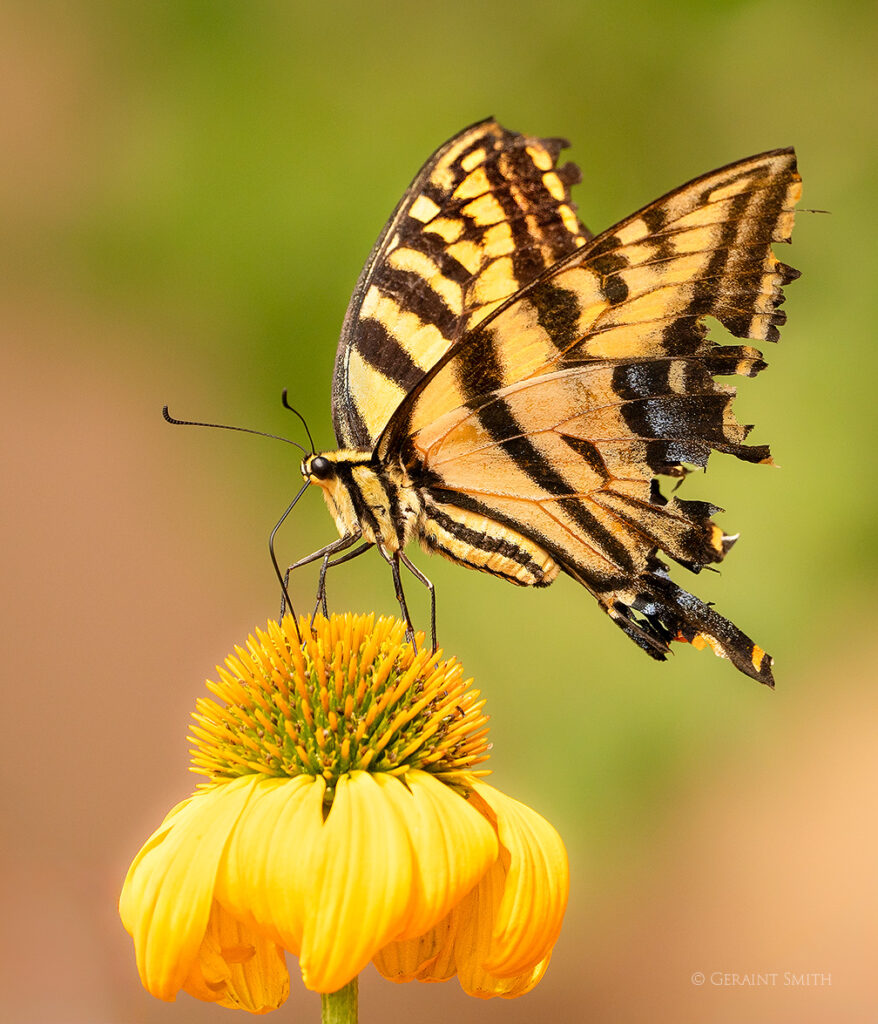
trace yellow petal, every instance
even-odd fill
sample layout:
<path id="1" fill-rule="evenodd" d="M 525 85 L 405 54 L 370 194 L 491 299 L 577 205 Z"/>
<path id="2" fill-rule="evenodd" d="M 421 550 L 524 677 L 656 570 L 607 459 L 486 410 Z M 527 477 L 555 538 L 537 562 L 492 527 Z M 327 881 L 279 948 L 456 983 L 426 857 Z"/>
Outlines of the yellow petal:
<path id="1" fill-rule="evenodd" d="M 485 968 L 493 946 L 492 938 L 497 912 L 502 901 L 507 879 L 506 858 L 505 852 L 475 889 L 450 915 L 454 946 L 454 957 L 459 982 L 464 991 L 479 998 L 505 997 L 510 998 L 529 992 L 541 979 L 548 965 L 550 952 L 541 962 L 517 973 L 495 974 Z M 539 913 L 538 908 L 534 907 L 532 912 Z"/>
<path id="2" fill-rule="evenodd" d="M 468 896 L 456 907 L 451 916 L 451 928 L 454 948 L 453 956 L 461 986 L 468 992 L 480 989 L 484 972 L 483 965 L 491 953 L 492 933 L 496 910 L 502 899 L 505 881 L 505 868 L 499 858 Z"/>
<path id="3" fill-rule="evenodd" d="M 264 1013 L 281 1006 L 289 994 L 289 979 L 282 948 L 232 917 L 214 902 L 204 938 L 197 957 L 183 986 L 189 994 L 201 1000 L 215 1002 L 230 1008 L 240 1008 L 255 1013 Z"/>
<path id="4" fill-rule="evenodd" d="M 154 996 L 172 1001 L 184 982 L 198 953 L 209 919 L 217 867 L 229 836 L 253 789 L 253 777 L 249 776 L 202 791 L 175 809 L 144 846 L 129 869 L 120 899 L 120 912 L 124 925 L 134 939 L 138 969 L 144 985 Z"/>
<path id="5" fill-rule="evenodd" d="M 374 956 L 373 963 L 382 975 L 388 980 L 400 983 L 414 980 L 429 981 L 444 981 L 456 975 L 456 963 L 454 959 L 454 942 L 453 915 L 449 914 L 435 926 L 419 937 L 389 943 Z"/>
<path id="6" fill-rule="evenodd" d="M 527 971 L 508 977 L 501 977 L 476 969 L 460 973 L 459 982 L 466 993 L 472 996 L 485 999 L 494 997 L 515 998 L 532 990 L 539 982 L 547 969 L 551 955 Z"/>
<path id="7" fill-rule="evenodd" d="M 486 785 L 473 782 L 476 794 L 469 803 L 495 825 L 500 839 L 500 856 L 474 887 L 439 924 L 420 937 L 388 944 L 374 959 L 378 970 L 393 981 L 442 981 L 457 973 L 461 986 L 471 995 L 486 998 L 497 996 L 511 998 L 527 992 L 537 984 L 548 966 L 552 945 L 557 938 L 566 905 L 568 880 L 567 855 L 555 830 L 535 812 Z"/>
<path id="8" fill-rule="evenodd" d="M 425 772 L 413 769 L 405 774 L 403 786 L 394 777 L 375 775 L 375 779 L 384 789 L 386 796 L 394 802 L 407 827 L 414 857 L 414 870 L 409 919 L 401 933 L 394 937 L 399 940 L 413 939 L 423 934 L 446 916 L 497 859 L 498 845 L 494 828 L 463 796 Z"/>
<path id="9" fill-rule="evenodd" d="M 385 978 L 397 982 L 416 980 L 433 982 L 444 981 L 457 974 L 461 986 L 468 994 L 482 998 L 498 996 L 510 998 L 530 990 L 541 979 L 549 959 L 517 976 L 499 977 L 484 970 L 480 965 L 490 952 L 494 913 L 501 900 L 505 881 L 505 868 L 498 862 L 440 924 L 418 939 L 388 944 L 373 961 Z"/>
<path id="10" fill-rule="evenodd" d="M 547 958 L 560 932 L 569 890 L 569 871 L 566 851 L 558 834 L 548 822 L 527 806 L 482 783 L 475 782 L 473 788 L 495 815 L 501 847 L 509 854 L 498 861 L 505 873 L 502 898 L 496 908 L 491 935 L 490 950 L 480 966 L 492 974 L 507 977 L 529 971 Z"/>
<path id="11" fill-rule="evenodd" d="M 310 875 L 311 851 L 323 828 L 323 800 L 325 785 L 323 778 L 300 776 L 293 778 L 265 778 L 258 781 L 251 799 L 238 821 L 217 874 L 215 897 L 240 920 L 248 922 L 276 942 L 296 955 L 300 953 L 306 901 L 314 885 Z"/>
<path id="12" fill-rule="evenodd" d="M 381 947 L 398 934 L 408 918 L 413 872 L 413 857 L 405 821 L 400 816 L 393 799 L 388 798 L 384 787 L 366 772 L 356 771 L 339 779 L 330 811 L 311 853 L 307 874 L 312 888 L 308 896 L 299 963 L 306 986 L 314 991 L 335 992 L 358 974 Z"/>

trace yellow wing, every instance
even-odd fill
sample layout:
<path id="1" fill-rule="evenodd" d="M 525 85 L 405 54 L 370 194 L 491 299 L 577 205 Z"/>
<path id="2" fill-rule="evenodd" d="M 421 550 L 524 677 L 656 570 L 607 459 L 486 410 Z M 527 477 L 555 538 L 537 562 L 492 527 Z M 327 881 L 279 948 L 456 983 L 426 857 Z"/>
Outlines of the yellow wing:
<path id="1" fill-rule="evenodd" d="M 687 465 L 704 466 L 712 449 L 750 461 L 768 461 L 768 448 L 744 444 L 747 431 L 730 410 L 735 389 L 715 383 L 713 374 L 754 374 L 764 367 L 760 352 L 748 345 L 719 345 L 708 338 L 703 317 L 712 315 L 738 337 L 777 340 L 783 284 L 798 275 L 775 258 L 770 243 L 789 240 L 800 183 L 792 150 L 779 150 L 742 161 L 693 181 L 640 211 L 546 271 L 460 341 L 416 387 L 388 424 L 377 449 L 380 459 L 401 458 L 415 482 L 427 488 L 444 516 L 458 509 L 484 516 L 538 545 L 565 571 L 585 585 L 632 638 L 656 657 L 663 657 L 672 638 L 711 646 L 751 676 L 770 683 L 770 659 L 734 626 L 671 582 L 657 554 L 661 551 L 695 571 L 722 558 L 733 542 L 709 518 L 717 509 L 705 503 L 663 498 L 654 479 L 656 474 L 683 475 Z"/>

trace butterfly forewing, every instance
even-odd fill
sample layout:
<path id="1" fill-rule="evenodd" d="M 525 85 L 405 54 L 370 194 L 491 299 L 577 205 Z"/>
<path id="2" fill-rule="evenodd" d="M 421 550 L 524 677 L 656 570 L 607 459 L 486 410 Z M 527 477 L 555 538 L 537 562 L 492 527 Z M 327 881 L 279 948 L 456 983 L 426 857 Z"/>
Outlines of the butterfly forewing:
<path id="1" fill-rule="evenodd" d="M 770 683 L 770 659 L 734 626 L 669 580 L 658 550 L 695 570 L 723 558 L 732 541 L 709 518 L 717 510 L 706 503 L 663 498 L 654 481 L 655 474 L 683 475 L 689 465 L 704 466 L 711 450 L 725 451 L 748 461 L 767 461 L 768 447 L 744 445 L 747 432 L 730 411 L 735 389 L 717 384 L 713 375 L 737 373 L 752 376 L 764 366 L 759 351 L 748 345 L 720 345 L 708 338 L 704 318 L 713 315 L 736 337 L 774 341 L 781 323 L 782 285 L 798 275 L 775 258 L 770 243 L 789 240 L 800 183 L 792 150 L 777 150 L 722 168 L 663 197 L 556 263 L 468 331 L 403 400 L 383 433 L 376 453 L 382 461 L 400 457 L 415 480 L 421 480 L 447 518 L 457 510 L 504 526 L 511 544 L 534 543 L 591 591 L 628 634 L 651 654 L 663 657 L 672 638 L 714 647 L 749 675 Z M 472 566 L 492 571 L 480 555 Z"/>
<path id="2" fill-rule="evenodd" d="M 333 421 L 340 446 L 370 450 L 405 396 L 461 337 L 510 297 L 559 260 L 583 246 L 591 236 L 579 222 L 569 196 L 569 186 L 580 179 L 574 165 L 555 166 L 564 141 L 530 137 L 511 132 L 489 119 L 464 130 L 435 152 L 412 183 L 384 229 L 360 277 L 346 315 L 336 359 L 333 392 Z"/>
<path id="3" fill-rule="evenodd" d="M 386 429 L 379 451 L 388 450 L 444 414 L 507 386 L 587 360 L 637 363 L 672 356 L 705 360 L 717 372 L 755 372 L 761 367 L 760 354 L 750 346 L 718 346 L 707 338 L 703 317 L 713 315 L 736 336 L 775 341 L 786 316 L 776 308 L 783 298 L 780 286 L 798 275 L 772 254 L 771 241 L 790 241 L 794 206 L 802 190 L 792 150 L 780 150 L 754 157 L 699 178 L 651 204 L 547 270 L 472 331 L 409 394 Z"/>

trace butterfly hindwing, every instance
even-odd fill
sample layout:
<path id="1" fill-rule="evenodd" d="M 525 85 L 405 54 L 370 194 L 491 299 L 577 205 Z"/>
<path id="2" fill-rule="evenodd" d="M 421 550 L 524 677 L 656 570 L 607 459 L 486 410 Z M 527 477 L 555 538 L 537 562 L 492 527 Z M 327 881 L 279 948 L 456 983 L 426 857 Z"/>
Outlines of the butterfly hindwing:
<path id="1" fill-rule="evenodd" d="M 456 512 L 506 528 L 510 550 L 530 543 L 591 590 L 616 622 L 649 653 L 662 658 L 673 639 L 711 646 L 749 675 L 770 683 L 770 659 L 733 625 L 669 580 L 659 551 L 694 570 L 722 559 L 732 542 L 712 520 L 713 505 L 662 497 L 655 474 L 683 475 L 689 466 L 703 467 L 712 449 L 750 461 L 768 461 L 768 448 L 744 444 L 747 432 L 730 410 L 735 389 L 716 383 L 713 375 L 755 375 L 764 365 L 760 352 L 748 345 L 720 345 L 708 338 L 704 318 L 712 315 L 739 339 L 777 340 L 783 284 L 798 275 L 775 258 L 770 244 L 789 240 L 800 183 L 792 150 L 777 150 L 717 170 L 663 197 L 563 258 L 466 333 L 415 386 L 389 421 L 376 450 L 380 460 L 398 457 L 453 521 Z M 474 567 L 493 570 L 475 558 Z"/>
<path id="2" fill-rule="evenodd" d="M 371 448 L 402 399 L 464 334 L 547 268 L 585 244 L 590 236 L 577 219 L 568 191 L 580 176 L 574 165 L 556 166 L 563 140 L 534 138 L 511 132 L 489 119 L 462 131 L 434 153 L 411 184 L 384 229 L 360 277 L 346 315 L 336 358 L 333 392 L 333 420 L 339 444 L 348 448 Z"/>

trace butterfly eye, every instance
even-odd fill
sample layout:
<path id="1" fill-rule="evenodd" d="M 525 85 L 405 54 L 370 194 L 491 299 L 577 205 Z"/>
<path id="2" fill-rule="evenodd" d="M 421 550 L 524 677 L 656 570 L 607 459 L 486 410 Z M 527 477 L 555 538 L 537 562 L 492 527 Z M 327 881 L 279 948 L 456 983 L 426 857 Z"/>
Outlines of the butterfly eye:
<path id="1" fill-rule="evenodd" d="M 317 479 L 325 479 L 331 474 L 331 463 L 325 458 L 321 456 L 317 456 L 311 460 L 309 468 L 309 474 Z"/>

